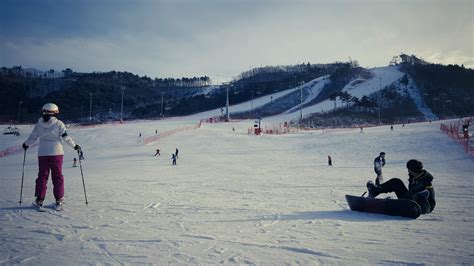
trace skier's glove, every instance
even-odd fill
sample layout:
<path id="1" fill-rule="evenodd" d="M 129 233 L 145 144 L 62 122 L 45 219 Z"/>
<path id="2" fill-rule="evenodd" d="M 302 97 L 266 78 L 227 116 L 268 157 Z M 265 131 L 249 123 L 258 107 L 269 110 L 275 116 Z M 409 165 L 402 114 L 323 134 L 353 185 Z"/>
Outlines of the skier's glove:
<path id="1" fill-rule="evenodd" d="M 28 146 L 24 143 L 23 142 L 22 147 L 25 151 L 27 150 L 29 146 Z"/>
<path id="2" fill-rule="evenodd" d="M 81 150 L 81 147 L 80 146 L 76 144 L 74 148 L 74 150 Z"/>

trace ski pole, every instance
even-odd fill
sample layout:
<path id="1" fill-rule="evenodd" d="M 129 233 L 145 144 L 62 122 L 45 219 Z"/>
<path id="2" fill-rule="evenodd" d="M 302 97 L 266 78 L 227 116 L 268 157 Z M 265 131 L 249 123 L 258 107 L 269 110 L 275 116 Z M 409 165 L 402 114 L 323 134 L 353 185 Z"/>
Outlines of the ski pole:
<path id="1" fill-rule="evenodd" d="M 85 185 L 82 166 L 81 160 L 82 161 L 80 154 L 80 150 L 81 149 L 77 150 L 78 154 L 80 167 L 82 179 L 84 191 L 85 199 L 86 206 L 88 203 L 88 202 L 87 198 Z"/>
<path id="2" fill-rule="evenodd" d="M 24 174 L 25 168 L 26 152 L 26 148 L 24 151 L 23 166 L 22 170 L 21 187 L 20 198 L 19 203 L 21 206 L 22 200 L 22 194 L 23 188 Z"/>

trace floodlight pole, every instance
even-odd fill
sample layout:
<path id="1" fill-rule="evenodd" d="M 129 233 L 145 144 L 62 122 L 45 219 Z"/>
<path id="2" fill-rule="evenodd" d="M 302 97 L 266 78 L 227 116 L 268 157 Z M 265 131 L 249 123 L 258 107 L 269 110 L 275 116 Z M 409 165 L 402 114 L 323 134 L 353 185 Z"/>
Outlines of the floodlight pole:
<path id="1" fill-rule="evenodd" d="M 123 110 L 124 96 L 125 86 L 123 86 L 121 87 L 122 91 L 121 104 L 121 109 L 120 122 L 123 123 Z"/>
<path id="2" fill-rule="evenodd" d="M 380 98 L 382 86 L 381 85 L 381 79 L 379 76 L 380 86 L 379 94 L 378 109 L 378 124 L 381 125 L 381 121 L 380 108 Z"/>
<path id="3" fill-rule="evenodd" d="M 20 117 L 21 109 L 22 101 L 19 101 L 19 105 L 18 114 L 17 124 L 21 123 L 20 122 Z"/>
<path id="4" fill-rule="evenodd" d="M 163 103 L 164 97 L 164 93 L 162 90 L 161 95 L 161 108 L 160 117 L 163 117 Z"/>
<path id="5" fill-rule="evenodd" d="M 229 86 L 226 86 L 226 122 L 229 122 L 230 121 L 229 108 Z"/>
<path id="6" fill-rule="evenodd" d="M 90 93 L 89 92 L 90 98 L 90 110 L 89 119 L 91 122 L 92 118 L 92 95 L 94 94 Z"/>

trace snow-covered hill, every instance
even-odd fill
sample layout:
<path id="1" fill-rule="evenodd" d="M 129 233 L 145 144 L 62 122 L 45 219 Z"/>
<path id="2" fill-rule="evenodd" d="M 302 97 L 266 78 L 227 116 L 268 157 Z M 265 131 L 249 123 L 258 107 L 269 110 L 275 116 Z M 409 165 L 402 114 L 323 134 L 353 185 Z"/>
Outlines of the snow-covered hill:
<path id="1" fill-rule="evenodd" d="M 18 206 L 23 153 L 0 158 L 0 264 L 46 265 L 165 264 L 256 264 L 267 265 L 300 264 L 306 265 L 323 264 L 363 265 L 368 264 L 468 264 L 474 264 L 473 231 L 473 183 L 474 161 L 455 143 L 439 131 L 439 123 L 408 124 L 390 131 L 389 127 L 377 127 L 360 130 L 302 132 L 298 134 L 253 136 L 246 133 L 253 121 L 213 124 L 204 124 L 202 128 L 175 134 L 148 145 L 139 145 L 136 140 L 139 133 L 148 136 L 160 132 L 195 125 L 199 119 L 189 118 L 142 121 L 120 125 L 91 128 L 70 128 L 70 134 L 84 149 L 85 159 L 82 163 L 89 205 L 85 205 L 80 168 L 71 167 L 75 152 L 66 146 L 64 166 L 66 201 L 65 211 L 39 213 L 28 205 L 34 198 L 34 182 L 37 172 L 36 148 L 29 149 L 26 158 L 23 206 Z M 372 160 L 381 150 L 386 152 L 385 178 L 400 177 L 406 182 L 407 176 L 405 162 L 413 157 L 421 160 L 434 177 L 437 205 L 433 213 L 422 216 L 416 220 L 349 211 L 344 194 L 360 195 L 364 192 L 366 180 L 374 178 Z M 8 146 L 21 144 L 32 127 L 21 126 L 23 136 L 0 135 L 1 143 Z M 177 146 L 180 151 L 177 166 L 172 166 L 170 157 Z M 52 188 L 49 184 L 46 203 L 53 203 Z M 327 154 L 332 156 L 334 167 L 326 166 Z M 153 157 L 156 148 L 161 149 L 161 157 Z"/>
<path id="2" fill-rule="evenodd" d="M 335 104 L 340 107 L 342 103 L 339 98 L 335 102 L 328 99 L 322 102 L 309 106 L 305 106 L 312 100 L 318 96 L 324 86 L 331 81 L 325 76 L 311 81 L 294 88 L 268 95 L 263 96 L 237 105 L 232 105 L 232 98 L 229 99 L 231 104 L 229 111 L 232 117 L 232 113 L 246 112 L 264 107 L 274 102 L 290 97 L 298 98 L 292 100 L 295 104 L 281 114 L 271 117 L 267 117 L 266 120 L 277 122 L 288 121 L 299 118 L 301 106 L 300 101 L 300 88 L 304 94 L 303 101 L 303 116 L 307 116 L 311 114 L 332 110 Z M 410 77 L 408 86 L 401 85 L 399 81 L 405 74 L 399 70 L 397 66 L 388 66 L 369 69 L 372 74 L 372 78 L 368 79 L 359 78 L 351 81 L 342 89 L 351 95 L 360 98 L 373 94 L 388 86 L 393 85 L 400 90 L 407 88 L 409 94 L 420 111 L 425 117 L 426 120 L 432 119 L 433 120 L 437 118 L 423 102 L 420 92 Z M 206 112 L 200 113 L 191 117 L 196 117 L 204 118 L 222 115 L 222 110 L 219 108 Z"/>

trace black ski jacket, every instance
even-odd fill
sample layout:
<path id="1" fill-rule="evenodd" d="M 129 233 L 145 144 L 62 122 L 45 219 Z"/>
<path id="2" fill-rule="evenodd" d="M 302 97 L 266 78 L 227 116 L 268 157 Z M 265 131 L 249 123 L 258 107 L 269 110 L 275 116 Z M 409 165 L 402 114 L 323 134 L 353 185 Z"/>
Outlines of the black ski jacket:
<path id="1" fill-rule="evenodd" d="M 436 203 L 435 200 L 435 194 L 434 189 L 432 185 L 433 177 L 430 173 L 425 170 L 423 170 L 422 174 L 415 178 L 409 178 L 409 191 L 413 195 L 424 190 L 428 190 L 429 194 L 427 200 L 430 205 L 429 208 L 429 212 L 432 212 L 434 208 Z M 420 201 L 416 200 L 420 205 L 425 205 L 424 201 Z"/>

